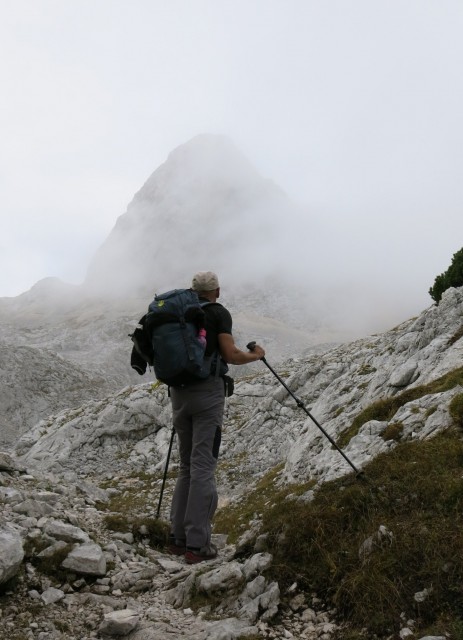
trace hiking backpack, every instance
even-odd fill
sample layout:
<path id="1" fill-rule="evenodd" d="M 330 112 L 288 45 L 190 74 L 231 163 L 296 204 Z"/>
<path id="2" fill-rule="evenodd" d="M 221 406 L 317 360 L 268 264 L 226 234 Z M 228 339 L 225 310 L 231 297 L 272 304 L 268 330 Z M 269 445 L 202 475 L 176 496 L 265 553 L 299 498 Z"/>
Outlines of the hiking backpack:
<path id="1" fill-rule="evenodd" d="M 141 375 L 145 374 L 148 364 L 150 367 L 154 366 L 154 354 L 150 334 L 145 324 L 147 316 L 146 313 L 140 320 L 133 333 L 128 334 L 132 341 L 133 345 L 130 361 L 131 367 Z"/>
<path id="2" fill-rule="evenodd" d="M 200 339 L 200 329 L 204 328 L 205 313 L 203 307 L 219 303 L 200 302 L 197 293 L 190 289 L 176 289 L 156 296 L 149 306 L 148 312 L 140 321 L 141 328 L 136 330 L 131 336 L 134 343 L 131 360 L 132 367 L 141 374 L 146 371 L 146 363 L 153 367 L 157 379 L 171 386 L 178 386 L 209 377 L 212 370 L 221 376 L 228 369 L 217 354 L 205 357 L 205 342 Z M 144 365 L 140 365 L 140 357 Z"/>

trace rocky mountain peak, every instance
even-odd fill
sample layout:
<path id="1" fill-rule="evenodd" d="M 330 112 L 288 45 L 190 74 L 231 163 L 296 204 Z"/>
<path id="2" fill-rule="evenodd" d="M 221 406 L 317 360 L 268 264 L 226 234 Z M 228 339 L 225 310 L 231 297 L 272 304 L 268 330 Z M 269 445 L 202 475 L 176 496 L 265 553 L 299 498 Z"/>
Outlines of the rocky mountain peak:
<path id="1" fill-rule="evenodd" d="M 288 236 L 288 220 L 297 215 L 297 208 L 274 182 L 263 178 L 251 164 L 226 137 L 201 134 L 172 151 L 166 161 L 154 172 L 135 196 L 96 255 L 89 268 L 85 286 L 105 294 L 144 291 L 151 293 L 156 290 L 188 285 L 192 273 L 206 268 L 225 273 L 230 284 L 243 280 L 243 264 L 252 265 L 255 284 L 279 266 L 274 256 L 282 254 L 274 245 Z"/>
<path id="2" fill-rule="evenodd" d="M 201 134 L 176 148 L 169 154 L 167 159 L 150 177 L 134 198 L 134 202 L 146 199 L 152 200 L 158 190 L 174 195 L 186 191 L 215 187 L 216 189 L 231 188 L 240 188 L 261 182 L 266 182 L 254 167 L 227 136 L 208 134 Z"/>

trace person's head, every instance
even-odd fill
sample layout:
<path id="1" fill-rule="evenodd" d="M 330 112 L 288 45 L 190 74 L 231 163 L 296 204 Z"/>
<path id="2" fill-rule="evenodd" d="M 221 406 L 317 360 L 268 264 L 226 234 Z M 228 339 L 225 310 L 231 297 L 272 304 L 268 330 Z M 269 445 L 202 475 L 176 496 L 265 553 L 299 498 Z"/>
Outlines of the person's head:
<path id="1" fill-rule="evenodd" d="M 218 278 L 216 274 L 210 271 L 202 271 L 204 272 L 199 272 L 194 275 L 192 281 L 192 289 L 202 297 L 215 300 L 220 296 L 220 288 Z"/>

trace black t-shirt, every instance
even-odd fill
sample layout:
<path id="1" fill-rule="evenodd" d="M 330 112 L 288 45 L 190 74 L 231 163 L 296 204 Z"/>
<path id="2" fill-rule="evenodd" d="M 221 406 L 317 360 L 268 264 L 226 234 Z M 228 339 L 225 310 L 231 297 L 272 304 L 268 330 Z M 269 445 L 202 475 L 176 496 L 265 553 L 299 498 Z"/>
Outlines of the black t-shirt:
<path id="1" fill-rule="evenodd" d="M 206 336 L 207 344 L 205 354 L 207 356 L 213 355 L 218 349 L 218 335 L 221 333 L 232 334 L 232 317 L 228 310 L 219 303 L 211 303 L 211 304 L 204 306 Z M 205 302 L 206 298 L 200 298 L 200 302 Z"/>

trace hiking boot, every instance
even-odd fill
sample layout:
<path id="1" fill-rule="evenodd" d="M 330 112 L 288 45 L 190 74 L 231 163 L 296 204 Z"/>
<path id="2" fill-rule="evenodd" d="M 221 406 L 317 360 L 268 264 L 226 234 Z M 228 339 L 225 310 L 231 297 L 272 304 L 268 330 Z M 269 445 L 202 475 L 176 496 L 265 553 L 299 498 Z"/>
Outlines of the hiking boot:
<path id="1" fill-rule="evenodd" d="M 180 556 L 184 555 L 186 551 L 186 541 L 176 539 L 170 535 L 168 544 L 166 548 L 167 553 L 171 555 Z"/>
<path id="2" fill-rule="evenodd" d="M 185 559 L 188 564 L 195 564 L 204 561 L 215 559 L 217 556 L 217 548 L 212 543 L 201 548 L 187 547 L 185 554 Z"/>

